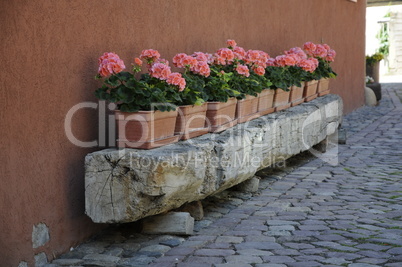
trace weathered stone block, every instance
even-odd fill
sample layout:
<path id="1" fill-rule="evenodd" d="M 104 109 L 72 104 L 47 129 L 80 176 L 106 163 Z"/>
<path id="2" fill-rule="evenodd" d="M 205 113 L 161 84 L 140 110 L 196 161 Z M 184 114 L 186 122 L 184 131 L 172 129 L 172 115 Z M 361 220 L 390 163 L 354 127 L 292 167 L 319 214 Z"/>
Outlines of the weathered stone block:
<path id="1" fill-rule="evenodd" d="M 50 240 L 49 231 L 48 227 L 44 223 L 40 223 L 38 224 L 33 226 L 32 236 L 32 240 L 33 248 L 37 248 L 44 245 L 45 244 Z"/>
<path id="2" fill-rule="evenodd" d="M 377 104 L 377 100 L 376 96 L 374 92 L 371 88 L 367 87 L 365 87 L 365 104 L 368 106 L 376 106 Z"/>
<path id="3" fill-rule="evenodd" d="M 48 260 L 46 254 L 43 252 L 40 253 L 35 255 L 34 258 L 35 263 L 35 267 L 41 267 L 48 263 Z"/>
<path id="4" fill-rule="evenodd" d="M 192 217 L 196 220 L 202 220 L 204 216 L 203 206 L 201 202 L 202 201 L 192 201 L 194 202 L 184 204 L 184 205 L 180 207 L 177 211 L 190 213 L 191 217 Z"/>
<path id="5" fill-rule="evenodd" d="M 236 186 L 236 189 L 240 191 L 246 192 L 253 193 L 258 191 L 260 179 L 257 177 L 255 176 L 243 182 Z"/>
<path id="6" fill-rule="evenodd" d="M 194 224 L 194 218 L 190 216 L 190 214 L 186 212 L 168 212 L 170 213 L 150 217 L 143 219 L 143 227 L 142 232 L 149 234 L 172 234 L 185 235 L 189 235 L 193 234 Z"/>
<path id="7" fill-rule="evenodd" d="M 338 131 L 338 143 L 341 144 L 346 144 L 347 138 L 347 133 L 345 129 L 343 128 L 339 128 Z"/>
<path id="8" fill-rule="evenodd" d="M 310 148 L 335 132 L 341 120 L 342 112 L 342 101 L 338 95 L 326 95 L 309 102 L 238 125 L 218 134 L 209 134 L 170 145 L 150 150 L 126 149 L 108 149 L 88 154 L 85 161 L 85 183 L 86 213 L 96 223 L 130 222 L 177 208 L 188 202 L 197 201 L 238 184 L 252 177 L 259 170 L 286 159 Z"/>

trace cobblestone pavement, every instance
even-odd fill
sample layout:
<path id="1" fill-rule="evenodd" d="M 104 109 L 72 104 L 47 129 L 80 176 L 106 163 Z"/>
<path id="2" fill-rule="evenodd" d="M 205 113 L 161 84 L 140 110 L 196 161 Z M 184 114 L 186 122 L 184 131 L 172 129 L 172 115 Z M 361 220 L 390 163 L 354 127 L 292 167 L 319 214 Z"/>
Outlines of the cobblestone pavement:
<path id="1" fill-rule="evenodd" d="M 400 181 L 402 177 L 402 106 L 396 92 L 402 92 L 402 84 L 383 84 L 383 98 L 377 107 L 363 107 L 344 117 L 343 127 L 348 131 L 347 145 L 339 145 L 339 163 L 334 167 L 306 152 L 289 160 L 283 168 L 263 170 L 257 174 L 261 177 L 259 190 L 255 194 L 229 190 L 203 201 L 205 218 L 196 222 L 194 235 L 187 237 L 167 235 L 152 236 L 136 233 L 136 223 L 110 228 L 97 238 L 63 255 L 48 266 L 114 266 L 118 267 L 139 266 L 188 267 L 223 266 L 287 267 L 342 266 L 358 267 L 373 266 L 402 266 L 402 185 Z"/>

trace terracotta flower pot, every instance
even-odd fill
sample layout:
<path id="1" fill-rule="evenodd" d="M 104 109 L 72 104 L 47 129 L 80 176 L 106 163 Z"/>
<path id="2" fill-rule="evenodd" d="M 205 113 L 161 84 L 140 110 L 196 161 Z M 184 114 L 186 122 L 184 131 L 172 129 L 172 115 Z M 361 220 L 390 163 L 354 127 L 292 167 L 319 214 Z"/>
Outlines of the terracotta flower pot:
<path id="1" fill-rule="evenodd" d="M 178 141 L 179 137 L 174 135 L 175 126 L 177 115 L 177 111 L 164 112 L 158 111 L 121 112 L 116 110 L 115 116 L 117 124 L 118 135 L 117 144 L 118 147 L 122 147 L 144 149 L 150 149 L 173 143 Z"/>
<path id="2" fill-rule="evenodd" d="M 285 91 L 280 88 L 276 89 L 275 88 L 274 103 L 275 111 L 278 111 L 286 109 L 290 107 L 291 105 L 289 102 L 290 95 L 290 91 Z"/>
<path id="3" fill-rule="evenodd" d="M 205 125 L 207 106 L 207 102 L 199 106 L 193 105 L 178 106 L 178 112 L 175 129 L 175 135 L 179 135 L 181 140 L 185 140 L 202 135 L 208 133 L 208 129 Z"/>
<path id="4" fill-rule="evenodd" d="M 320 79 L 318 83 L 318 88 L 317 90 L 318 96 L 322 96 L 330 93 L 330 90 L 329 85 L 330 79 L 328 78 L 324 79 Z"/>
<path id="5" fill-rule="evenodd" d="M 303 98 L 304 96 L 305 102 L 311 101 L 317 97 L 317 93 L 318 81 L 316 80 L 312 80 L 314 81 L 310 81 L 306 82 L 305 88 L 304 89 L 304 93 Z"/>
<path id="6" fill-rule="evenodd" d="M 262 116 L 272 113 L 273 111 L 274 113 L 275 108 L 273 107 L 273 103 L 275 92 L 275 90 L 269 89 L 265 89 L 259 94 L 258 111 L 261 117 Z"/>
<path id="7" fill-rule="evenodd" d="M 295 85 L 291 87 L 290 100 L 291 105 L 292 107 L 300 104 L 304 102 L 303 94 L 304 90 L 304 82 L 301 82 L 301 86 L 299 87 L 295 86 Z"/>
<path id="8" fill-rule="evenodd" d="M 260 116 L 258 112 L 258 103 L 259 99 L 255 96 L 247 95 L 245 99 L 239 100 L 237 101 L 236 112 L 236 117 L 238 121 L 238 123 L 242 123 L 259 117 Z"/>
<path id="9" fill-rule="evenodd" d="M 237 123 L 237 119 L 235 119 L 235 116 L 237 100 L 236 98 L 231 98 L 226 102 L 207 102 L 207 111 L 206 115 L 207 117 L 206 126 L 209 130 L 209 132 L 220 132 L 225 130 L 236 125 Z"/>

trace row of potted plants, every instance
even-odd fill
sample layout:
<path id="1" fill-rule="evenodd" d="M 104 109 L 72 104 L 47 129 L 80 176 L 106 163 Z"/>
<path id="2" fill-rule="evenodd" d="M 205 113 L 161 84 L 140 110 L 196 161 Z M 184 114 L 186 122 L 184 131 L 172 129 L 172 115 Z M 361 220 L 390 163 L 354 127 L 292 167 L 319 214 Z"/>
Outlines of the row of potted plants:
<path id="1" fill-rule="evenodd" d="M 151 49 L 143 50 L 139 57 L 135 58 L 131 72 L 125 71 L 126 67 L 122 59 L 116 53 L 104 53 L 99 59 L 98 79 L 102 81 L 102 87 L 96 90 L 95 94 L 99 99 L 117 103 L 116 119 L 118 128 L 117 146 L 147 149 L 198 136 L 210 132 L 220 132 L 237 124 L 314 99 L 319 96 L 329 93 L 328 85 L 329 79 L 337 76 L 329 64 L 335 60 L 336 52 L 325 44 L 304 43 L 303 48 L 295 47 L 273 58 L 261 50 L 246 50 L 236 44 L 235 40 L 227 40 L 227 47 L 218 49 L 214 54 L 196 52 L 191 55 L 180 53 L 174 56 L 172 62 L 174 67 L 178 72 L 173 72 L 169 62 L 161 57 L 158 51 Z"/>

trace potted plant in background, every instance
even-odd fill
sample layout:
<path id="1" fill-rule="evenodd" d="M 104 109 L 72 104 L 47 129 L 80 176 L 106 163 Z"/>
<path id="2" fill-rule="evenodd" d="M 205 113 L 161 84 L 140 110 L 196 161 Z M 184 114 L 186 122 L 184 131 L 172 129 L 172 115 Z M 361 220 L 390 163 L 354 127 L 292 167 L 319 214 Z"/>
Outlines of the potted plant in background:
<path id="1" fill-rule="evenodd" d="M 373 78 L 375 83 L 379 83 L 379 77 L 380 61 L 384 59 L 384 54 L 379 52 L 377 52 L 369 56 L 368 54 L 366 57 L 366 75 L 371 77 Z"/>
<path id="2" fill-rule="evenodd" d="M 178 137 L 174 135 L 174 130 L 177 114 L 177 110 L 176 103 L 181 101 L 180 92 L 185 89 L 186 84 L 180 73 L 171 72 L 170 68 L 167 61 L 160 58 L 160 54 L 155 50 L 149 49 L 142 51 L 140 58 L 136 58 L 132 73 L 123 71 L 125 67 L 124 63 L 116 53 L 105 53 L 99 59 L 99 68 L 97 79 L 102 79 L 103 83 L 102 87 L 96 90 L 95 94 L 99 99 L 109 101 L 117 104 L 117 109 L 115 114 L 117 125 L 118 135 L 117 146 L 145 149 L 153 148 L 179 141 Z M 139 76 L 143 59 L 148 63 L 148 72 Z"/>
<path id="3" fill-rule="evenodd" d="M 265 75 L 272 83 L 271 88 L 275 90 L 273 102 L 273 106 L 276 112 L 287 108 L 291 106 L 289 102 L 290 96 L 290 90 L 293 83 L 293 78 L 289 69 L 290 66 L 295 66 L 296 62 L 295 58 L 291 55 L 280 55 L 276 57 L 268 59 L 267 64 Z"/>
<path id="4" fill-rule="evenodd" d="M 292 83 L 289 101 L 292 107 L 304 102 L 303 92 L 304 93 L 306 71 L 310 71 L 310 67 L 312 66 L 308 60 L 305 52 L 299 47 L 295 47 L 285 52 L 285 54 L 293 57 L 295 64 L 289 66 L 288 70 L 290 74 L 290 83 Z"/>
<path id="5" fill-rule="evenodd" d="M 269 56 L 267 53 L 259 50 L 249 50 L 246 52 L 243 47 L 238 46 L 234 40 L 227 40 L 228 48 L 220 49 L 215 55 L 217 63 L 224 63 L 216 65 L 225 73 L 229 73 L 230 77 L 228 81 L 229 87 L 240 93 L 241 94 L 237 97 L 236 118 L 238 119 L 238 123 L 242 123 L 251 120 L 260 116 L 258 111 L 259 95 L 263 89 L 268 88 L 271 84 L 268 79 L 264 76 L 265 72 L 266 62 Z M 221 60 L 222 56 L 222 53 L 230 55 L 229 57 L 232 58 L 230 50 L 233 52 L 233 59 L 226 64 L 226 62 Z"/>
<path id="6" fill-rule="evenodd" d="M 180 104 L 178 108 L 178 116 L 175 129 L 175 134 L 180 135 L 182 140 L 184 140 L 202 135 L 208 133 L 208 129 L 206 120 L 207 102 L 208 97 L 205 91 L 205 79 L 210 76 L 210 69 L 208 63 L 208 55 L 201 52 L 197 52 L 192 55 L 188 55 L 184 53 L 180 53 L 174 56 L 173 61 L 174 66 L 184 69 L 183 77 L 186 81 L 186 87 L 182 92 Z"/>
<path id="7" fill-rule="evenodd" d="M 210 75 L 205 78 L 205 92 L 208 100 L 207 107 L 207 123 L 210 132 L 220 132 L 237 124 L 237 119 L 235 118 L 237 101 L 236 97 L 242 96 L 240 92 L 233 89 L 229 84 L 233 76 L 233 72 L 226 72 L 223 70 L 224 66 L 233 63 L 234 55 L 231 50 L 226 48 L 227 49 L 222 49 L 213 55 L 208 55 L 209 60 L 208 61 L 210 69 Z"/>
<path id="8" fill-rule="evenodd" d="M 327 44 L 315 44 L 311 42 L 306 42 L 303 47 L 309 57 L 316 59 L 318 63 L 314 72 L 310 75 L 308 77 L 312 79 L 311 81 L 318 80 L 317 89 L 317 95 L 322 96 L 328 94 L 330 91 L 329 84 L 330 78 L 334 78 L 338 75 L 332 70 L 330 64 L 335 60 L 336 54 L 335 50 L 331 49 Z"/>

